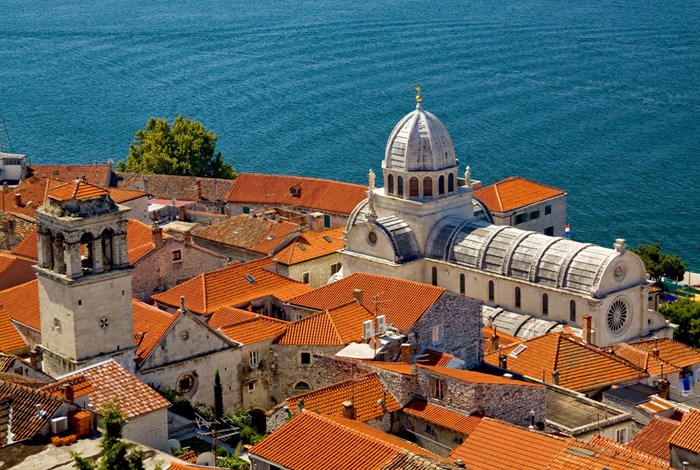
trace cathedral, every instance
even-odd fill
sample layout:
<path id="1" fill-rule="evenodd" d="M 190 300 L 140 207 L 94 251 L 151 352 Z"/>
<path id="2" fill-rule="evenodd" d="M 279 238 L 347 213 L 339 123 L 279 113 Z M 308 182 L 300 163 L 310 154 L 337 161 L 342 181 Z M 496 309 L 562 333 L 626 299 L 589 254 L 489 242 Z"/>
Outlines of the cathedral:
<path id="1" fill-rule="evenodd" d="M 613 249 L 505 226 L 494 225 L 485 206 L 473 197 L 469 166 L 463 178 L 458 177 L 458 164 L 452 139 L 442 122 L 422 107 L 422 99 L 419 88 L 416 109 L 401 119 L 389 136 L 382 165 L 383 187 L 375 187 L 375 173 L 370 169 L 367 197 L 353 211 L 347 223 L 346 247 L 343 252 L 343 275 L 366 272 L 432 284 L 484 302 L 484 312 L 496 312 L 495 324 L 505 329 L 519 327 L 528 320 L 543 334 L 555 325 L 570 327 L 570 331 L 578 331 L 592 343 L 601 346 L 652 336 L 671 337 L 672 328 L 659 312 L 649 308 L 649 284 L 641 258 L 627 250 L 623 239 L 616 240 Z M 494 318 L 485 315 L 485 322 L 493 322 Z"/>

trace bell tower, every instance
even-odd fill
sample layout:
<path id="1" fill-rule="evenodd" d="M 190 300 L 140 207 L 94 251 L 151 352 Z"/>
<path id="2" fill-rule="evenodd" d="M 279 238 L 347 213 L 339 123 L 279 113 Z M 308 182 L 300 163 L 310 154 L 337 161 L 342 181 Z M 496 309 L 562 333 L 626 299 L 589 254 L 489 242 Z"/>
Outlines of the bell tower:
<path id="1" fill-rule="evenodd" d="M 127 254 L 126 232 L 128 208 L 116 204 L 105 189 L 78 180 L 56 187 L 48 192 L 45 204 L 36 211 L 38 223 L 38 264 L 36 268 L 38 276 L 44 371 L 54 377 L 112 358 L 133 372 L 135 352 L 132 303 L 132 276 Z"/>

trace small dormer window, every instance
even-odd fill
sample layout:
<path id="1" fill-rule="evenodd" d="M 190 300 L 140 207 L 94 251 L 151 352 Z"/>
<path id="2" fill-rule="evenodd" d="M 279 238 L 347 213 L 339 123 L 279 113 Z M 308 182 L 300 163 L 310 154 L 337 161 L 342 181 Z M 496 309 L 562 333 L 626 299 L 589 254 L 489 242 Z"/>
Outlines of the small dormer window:
<path id="1" fill-rule="evenodd" d="M 255 284 L 256 282 L 255 278 L 251 275 L 248 274 L 244 276 L 247 281 L 251 284 Z"/>
<path id="2" fill-rule="evenodd" d="M 328 236 L 324 236 L 323 238 L 326 242 L 331 243 L 332 241 L 332 239 Z"/>
<path id="3" fill-rule="evenodd" d="M 297 245 L 300 250 L 305 251 L 306 249 L 305 245 L 301 244 L 302 243 L 298 243 Z"/>

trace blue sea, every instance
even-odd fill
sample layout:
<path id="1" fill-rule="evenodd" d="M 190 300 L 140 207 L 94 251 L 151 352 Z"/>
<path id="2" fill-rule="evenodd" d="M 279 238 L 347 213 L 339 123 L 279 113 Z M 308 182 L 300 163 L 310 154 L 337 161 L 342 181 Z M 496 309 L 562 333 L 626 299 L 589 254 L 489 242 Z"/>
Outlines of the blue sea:
<path id="1" fill-rule="evenodd" d="M 659 241 L 665 250 L 681 255 L 694 270 L 700 270 L 700 1 L 546 0 L 445 0 L 437 1 L 391 0 L 161 1 L 0 0 L 0 141 L 4 149 L 29 155 L 34 163 L 85 163 L 124 158 L 134 134 L 152 116 L 173 119 L 178 113 L 200 121 L 219 136 L 218 148 L 239 171 L 297 174 L 364 183 L 370 166 L 379 174 L 386 140 L 396 121 L 413 109 L 416 84 L 424 88 L 424 108 L 438 116 L 451 132 L 461 167 L 471 165 L 473 177 L 488 183 L 516 174 L 568 190 L 568 214 L 572 238 L 611 247 L 616 237 L 626 238 L 629 245 Z"/>

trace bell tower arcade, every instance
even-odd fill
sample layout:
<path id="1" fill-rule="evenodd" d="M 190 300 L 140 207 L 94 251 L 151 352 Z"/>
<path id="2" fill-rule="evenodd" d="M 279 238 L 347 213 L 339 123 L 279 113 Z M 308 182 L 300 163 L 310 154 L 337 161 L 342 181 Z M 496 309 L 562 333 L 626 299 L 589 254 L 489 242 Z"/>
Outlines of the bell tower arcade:
<path id="1" fill-rule="evenodd" d="M 44 371 L 54 377 L 112 358 L 133 372 L 135 355 L 132 301 L 132 276 L 127 254 L 126 232 L 128 208 L 116 204 L 105 189 L 78 180 L 54 188 L 48 192 L 46 204 L 37 209 L 38 229 L 38 263 L 37 267 Z"/>

